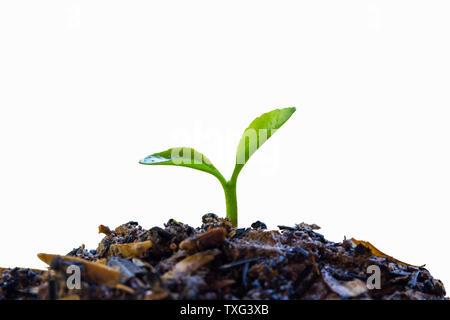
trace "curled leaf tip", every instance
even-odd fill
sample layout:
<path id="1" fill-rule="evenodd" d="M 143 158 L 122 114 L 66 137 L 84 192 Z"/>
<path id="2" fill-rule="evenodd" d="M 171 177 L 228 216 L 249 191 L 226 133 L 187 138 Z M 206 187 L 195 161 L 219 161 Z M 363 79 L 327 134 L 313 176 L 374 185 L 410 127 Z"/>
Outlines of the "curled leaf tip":
<path id="1" fill-rule="evenodd" d="M 43 253 L 38 253 L 37 255 L 39 259 L 45 263 L 49 264 L 52 261 L 48 259 L 48 255 Z"/>
<path id="2" fill-rule="evenodd" d="M 421 268 L 425 267 L 425 264 L 419 266 L 406 263 L 396 259 L 393 257 L 386 254 L 382 252 L 370 243 L 371 242 L 360 240 L 356 240 L 355 238 L 351 238 L 350 240 L 355 246 L 358 245 L 362 245 L 370 250 L 371 254 L 378 257 L 388 259 L 398 264 L 400 264 L 406 266 L 417 268 Z"/>

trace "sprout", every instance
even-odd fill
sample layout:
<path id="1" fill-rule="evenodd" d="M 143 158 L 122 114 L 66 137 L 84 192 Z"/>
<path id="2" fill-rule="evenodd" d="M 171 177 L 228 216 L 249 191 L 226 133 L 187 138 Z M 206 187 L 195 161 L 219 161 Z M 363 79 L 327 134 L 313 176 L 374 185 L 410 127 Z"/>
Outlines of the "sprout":
<path id="1" fill-rule="evenodd" d="M 225 193 L 227 216 L 236 227 L 238 223 L 238 214 L 236 190 L 236 186 L 238 175 L 253 153 L 265 142 L 289 119 L 296 109 L 292 106 L 291 108 L 277 109 L 264 114 L 254 120 L 244 132 L 239 142 L 236 155 L 236 164 L 231 178 L 227 181 L 219 171 L 214 166 L 209 159 L 199 152 L 191 148 L 185 147 L 172 148 L 162 152 L 150 155 L 138 162 L 145 165 L 170 165 L 187 167 L 210 173 L 218 179 L 222 186 Z"/>

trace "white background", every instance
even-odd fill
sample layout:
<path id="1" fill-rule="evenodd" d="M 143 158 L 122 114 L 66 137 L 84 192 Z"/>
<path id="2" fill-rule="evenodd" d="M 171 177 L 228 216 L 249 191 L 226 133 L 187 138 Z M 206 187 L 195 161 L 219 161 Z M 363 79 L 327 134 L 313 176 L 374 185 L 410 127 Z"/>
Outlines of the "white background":
<path id="1" fill-rule="evenodd" d="M 227 177 L 232 173 L 235 149 L 241 133 L 255 116 L 278 107 L 297 106 L 297 113 L 249 160 L 237 184 L 241 226 L 247 226 L 259 218 L 274 229 L 278 224 L 317 223 L 328 240 L 341 241 L 344 236 L 367 240 L 386 253 L 412 264 L 426 264 L 433 275 L 449 286 L 450 147 L 450 86 L 449 7 L 448 1 L 56 1 L 2 1 L 0 5 L 0 266 L 46 267 L 35 256 L 39 252 L 64 254 L 83 243 L 94 249 L 101 238 L 96 229 L 100 223 L 113 227 L 134 219 L 147 228 L 165 223 L 170 217 L 199 227 L 202 215 L 211 211 L 223 216 L 226 208 L 220 184 L 210 175 L 184 168 L 139 166 L 138 160 L 149 154 L 178 146 L 191 146 L 207 155 Z"/>

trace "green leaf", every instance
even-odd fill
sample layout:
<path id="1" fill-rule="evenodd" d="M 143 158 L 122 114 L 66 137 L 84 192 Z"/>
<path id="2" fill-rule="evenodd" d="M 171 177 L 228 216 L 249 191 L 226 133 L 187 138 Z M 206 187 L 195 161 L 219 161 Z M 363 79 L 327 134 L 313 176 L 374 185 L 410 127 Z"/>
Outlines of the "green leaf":
<path id="1" fill-rule="evenodd" d="M 140 164 L 149 165 L 166 165 L 181 166 L 190 168 L 206 172 L 211 174 L 218 178 L 221 183 L 226 183 L 226 181 L 220 172 L 214 167 L 209 159 L 201 153 L 191 148 L 183 147 L 178 147 L 176 148 L 172 148 L 162 152 L 150 155 L 139 161 Z"/>
<path id="2" fill-rule="evenodd" d="M 254 120 L 244 132 L 242 137 L 238 145 L 236 156 L 236 164 L 231 181 L 236 181 L 238 175 L 253 153 L 267 141 L 275 132 L 278 129 L 287 121 L 296 110 L 295 106 L 290 108 L 276 109 L 262 115 Z"/>

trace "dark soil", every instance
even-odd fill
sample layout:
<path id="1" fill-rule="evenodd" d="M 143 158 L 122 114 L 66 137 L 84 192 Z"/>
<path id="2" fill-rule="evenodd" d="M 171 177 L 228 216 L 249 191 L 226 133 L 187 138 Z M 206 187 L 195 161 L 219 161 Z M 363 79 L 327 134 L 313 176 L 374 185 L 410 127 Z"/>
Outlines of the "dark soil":
<path id="1" fill-rule="evenodd" d="M 228 220 L 219 218 L 212 213 L 202 217 L 202 226 L 196 229 L 172 219 L 162 228 L 156 227 L 146 230 L 133 221 L 111 230 L 103 225 L 99 229 L 105 236 L 96 250 L 88 250 L 83 246 L 73 250 L 65 256 L 46 257 L 50 266 L 48 271 L 24 269 L 0 269 L 0 299 L 389 299 L 445 300 L 445 290 L 441 281 L 433 278 L 425 268 L 410 266 L 390 258 L 374 256 L 369 248 L 348 240 L 338 243 L 328 241 L 315 230 L 320 229 L 315 225 L 300 224 L 293 227 L 279 226 L 279 231 L 267 231 L 264 223 L 256 222 L 249 228 L 234 229 Z M 68 290 L 67 279 L 72 275 L 66 271 L 69 265 L 79 266 L 81 273 L 81 288 Z M 371 273 L 366 272 L 370 265 L 379 266 L 381 278 L 380 289 L 366 287 Z"/>

